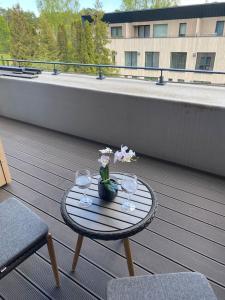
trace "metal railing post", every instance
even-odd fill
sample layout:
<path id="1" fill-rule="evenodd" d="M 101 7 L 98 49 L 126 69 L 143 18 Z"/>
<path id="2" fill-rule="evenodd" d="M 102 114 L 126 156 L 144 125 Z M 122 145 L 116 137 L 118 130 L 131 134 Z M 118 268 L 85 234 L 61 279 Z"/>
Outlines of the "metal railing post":
<path id="1" fill-rule="evenodd" d="M 98 72 L 98 77 L 95 79 L 101 80 L 105 79 L 105 77 L 102 71 L 102 69 L 103 68 L 99 67 Z"/>
<path id="2" fill-rule="evenodd" d="M 161 69 L 160 72 L 160 76 L 158 82 L 157 81 L 156 85 L 162 85 L 160 86 L 165 85 L 165 83 L 163 75 L 163 69 Z"/>
<path id="3" fill-rule="evenodd" d="M 58 75 L 60 73 L 56 68 L 56 64 L 54 64 L 53 72 L 52 75 Z"/>

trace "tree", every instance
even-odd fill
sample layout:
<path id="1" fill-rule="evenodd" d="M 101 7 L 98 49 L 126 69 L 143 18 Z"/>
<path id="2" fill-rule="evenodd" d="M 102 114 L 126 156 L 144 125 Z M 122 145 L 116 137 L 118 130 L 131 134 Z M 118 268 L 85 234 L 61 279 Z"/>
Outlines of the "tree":
<path id="1" fill-rule="evenodd" d="M 58 28 L 57 43 L 57 47 L 58 53 L 57 58 L 58 56 L 58 60 L 63 61 L 67 61 L 68 59 L 68 45 L 67 34 L 65 28 L 66 27 L 62 24 L 60 24 Z"/>
<path id="2" fill-rule="evenodd" d="M 95 9 L 87 9 L 81 11 L 78 19 L 74 22 L 72 27 L 73 53 L 73 59 L 78 62 L 88 64 L 111 64 L 111 55 L 110 51 L 107 46 L 109 42 L 108 35 L 108 28 L 106 23 L 102 21 L 104 13 L 102 10 L 101 2 L 96 0 Z M 84 13 L 90 15 L 91 22 L 81 20 Z M 87 72 L 95 72 L 97 69 L 90 67 L 83 69 Z M 79 70 L 76 67 L 75 70 Z"/>
<path id="3" fill-rule="evenodd" d="M 111 53 L 107 45 L 109 42 L 108 31 L 108 27 L 106 23 L 102 21 L 104 13 L 104 11 L 103 13 L 101 2 L 98 0 L 96 0 L 95 7 L 91 16 L 93 21 L 91 24 L 93 29 L 94 42 L 95 52 L 95 63 L 98 64 L 110 64 L 111 60 Z"/>
<path id="4" fill-rule="evenodd" d="M 40 12 L 40 19 L 39 23 L 40 31 L 40 49 L 39 53 L 45 56 L 47 60 L 51 59 L 63 61 L 67 62 L 74 59 L 73 48 L 73 32 L 72 34 L 73 27 L 73 23 L 78 19 L 79 1 L 77 0 L 38 0 L 37 2 L 38 8 Z M 44 35 L 44 41 L 42 36 Z M 46 42 L 46 45 L 42 44 Z M 67 67 L 62 69 L 68 69 Z"/>
<path id="5" fill-rule="evenodd" d="M 46 18 L 42 16 L 39 17 L 38 32 L 38 45 L 37 58 L 43 60 L 50 60 L 52 61 L 57 60 L 57 53 L 58 55 L 57 46 L 57 41 L 53 30 L 51 26 Z"/>
<path id="6" fill-rule="evenodd" d="M 178 0 L 122 0 L 121 10 L 129 11 L 130 10 L 138 10 L 150 8 L 158 8 L 169 7 L 178 5 L 180 1 Z"/>
<path id="7" fill-rule="evenodd" d="M 5 17 L 0 15 L 0 53 L 5 53 L 9 52 L 10 44 L 10 33 L 8 25 Z"/>
<path id="8" fill-rule="evenodd" d="M 79 0 L 36 0 L 37 4 L 37 6 L 41 15 L 45 15 L 48 20 L 49 23 L 55 27 L 56 31 L 57 31 L 59 25 L 64 24 L 64 25 L 68 25 L 72 23 L 74 18 L 74 14 L 77 14 L 79 11 Z"/>
<path id="9" fill-rule="evenodd" d="M 176 0 L 152 0 L 151 8 L 163 8 L 176 6 L 178 5 L 180 1 Z"/>
<path id="10" fill-rule="evenodd" d="M 10 42 L 10 50 L 11 56 L 16 58 L 23 59 L 30 59 L 35 58 L 35 53 L 36 55 L 38 41 L 37 37 L 36 18 L 34 14 L 25 12 L 21 9 L 19 5 L 10 10 L 9 15 Z"/>

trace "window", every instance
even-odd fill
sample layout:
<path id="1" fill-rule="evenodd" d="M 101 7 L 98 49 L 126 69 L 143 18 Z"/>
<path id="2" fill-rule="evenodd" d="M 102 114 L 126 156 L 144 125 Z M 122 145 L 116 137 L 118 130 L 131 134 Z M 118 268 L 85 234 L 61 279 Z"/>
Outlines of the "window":
<path id="1" fill-rule="evenodd" d="M 136 67 L 137 65 L 137 52 L 133 51 L 132 51 L 127 52 L 126 50 L 125 55 L 125 66 L 131 66 Z"/>
<path id="2" fill-rule="evenodd" d="M 136 26 L 134 27 L 135 33 L 135 37 L 142 38 L 146 38 L 150 37 L 150 25 L 142 25 L 140 26 Z"/>
<path id="3" fill-rule="evenodd" d="M 145 52 L 145 67 L 155 67 L 155 68 L 159 67 L 159 52 Z"/>
<path id="4" fill-rule="evenodd" d="M 196 68 L 196 70 L 213 70 L 215 58 L 215 53 L 197 53 Z"/>
<path id="5" fill-rule="evenodd" d="M 187 53 L 185 52 L 172 52 L 171 55 L 171 68 L 180 69 L 185 69 L 186 67 L 186 63 Z"/>
<path id="6" fill-rule="evenodd" d="M 215 32 L 217 36 L 222 36 L 224 31 L 224 21 L 217 21 L 216 23 L 216 27 Z"/>
<path id="7" fill-rule="evenodd" d="M 153 27 L 153 37 L 167 37 L 168 24 L 155 24 Z"/>
<path id="8" fill-rule="evenodd" d="M 118 37 L 122 37 L 122 26 L 117 26 L 115 27 L 111 27 L 111 37 L 115 38 Z"/>
<path id="9" fill-rule="evenodd" d="M 180 23 L 179 28 L 179 37 L 183 37 L 187 35 L 186 34 L 187 24 L 185 23 Z"/>
<path id="10" fill-rule="evenodd" d="M 116 65 L 116 53 L 117 55 L 116 51 L 112 51 L 112 64 L 115 65 Z"/>

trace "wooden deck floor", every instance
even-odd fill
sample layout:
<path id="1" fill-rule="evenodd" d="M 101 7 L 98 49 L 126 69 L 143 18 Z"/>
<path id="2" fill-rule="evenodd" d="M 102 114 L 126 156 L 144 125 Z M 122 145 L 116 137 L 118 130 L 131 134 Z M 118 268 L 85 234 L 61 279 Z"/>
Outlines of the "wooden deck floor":
<path id="1" fill-rule="evenodd" d="M 47 251 L 45 246 L 39 251 L 6 277 L 0 281 L 0 298 L 17 300 L 21 299 L 106 299 L 106 285 L 111 278 L 127 276 L 127 269 L 121 241 L 104 242 L 85 239 L 76 271 L 73 275 L 70 271 L 74 246 L 77 235 L 64 225 L 60 213 L 60 204 L 64 191 L 72 184 L 75 170 L 79 168 L 88 168 L 93 171 L 97 171 L 98 165 L 96 161 L 97 151 L 101 145 L 18 122 L 0 118 L 0 136 L 3 140 L 13 180 L 12 184 L 0 190 L 0 202 L 11 196 L 16 197 L 39 215 L 47 222 L 54 237 L 56 252 L 61 275 L 61 289 L 55 288 Z M 148 158 L 141 158 L 136 163 L 126 166 L 126 171 L 134 172 L 152 186 L 158 198 L 159 206 L 157 215 L 152 224 L 148 228 L 131 239 L 131 243 L 135 266 L 136 275 L 159 273 L 189 271 L 198 271 L 206 275 L 210 281 L 219 300 L 225 299 L 225 185 L 224 179 Z M 120 169 L 125 170 L 124 164 Z"/>

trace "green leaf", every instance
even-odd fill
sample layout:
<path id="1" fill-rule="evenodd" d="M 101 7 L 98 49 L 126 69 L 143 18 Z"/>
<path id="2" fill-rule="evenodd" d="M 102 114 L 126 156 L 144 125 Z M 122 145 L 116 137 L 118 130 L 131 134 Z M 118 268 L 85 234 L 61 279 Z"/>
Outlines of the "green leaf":
<path id="1" fill-rule="evenodd" d="M 109 181 L 109 169 L 108 164 L 105 168 L 101 166 L 100 169 L 100 175 L 102 179 L 103 182 Z"/>
<path id="2" fill-rule="evenodd" d="M 117 183 L 116 183 L 113 181 L 109 180 L 108 182 L 104 183 L 106 189 L 111 192 L 116 193 L 118 191 L 118 187 Z"/>

